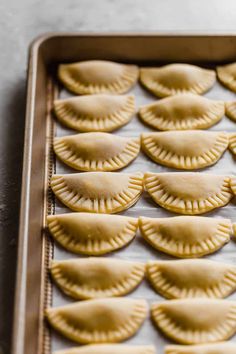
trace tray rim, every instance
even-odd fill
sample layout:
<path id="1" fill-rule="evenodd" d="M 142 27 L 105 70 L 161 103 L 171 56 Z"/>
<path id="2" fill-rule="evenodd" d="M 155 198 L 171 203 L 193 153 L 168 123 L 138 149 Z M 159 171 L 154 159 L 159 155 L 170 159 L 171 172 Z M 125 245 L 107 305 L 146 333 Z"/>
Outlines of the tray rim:
<path id="1" fill-rule="evenodd" d="M 105 37 L 109 38 L 116 37 L 144 38 L 151 37 L 171 38 L 186 37 L 202 38 L 211 37 L 221 38 L 226 37 L 236 37 L 236 31 L 221 31 L 217 32 L 207 31 L 149 31 L 143 32 L 131 31 L 119 32 L 121 31 L 108 32 L 85 32 L 47 32 L 36 37 L 29 45 L 28 54 L 27 77 L 26 109 L 25 118 L 25 129 L 23 153 L 23 161 L 20 204 L 18 240 L 17 257 L 16 281 L 14 307 L 13 322 L 12 349 L 12 354 L 24 354 L 24 320 L 26 297 L 27 251 L 29 216 L 29 195 L 30 185 L 29 183 L 31 171 L 31 160 L 33 129 L 35 96 L 33 94 L 36 87 L 37 71 L 33 69 L 37 66 L 37 62 L 40 46 L 50 40 L 63 37 L 88 37 L 92 38 Z"/>

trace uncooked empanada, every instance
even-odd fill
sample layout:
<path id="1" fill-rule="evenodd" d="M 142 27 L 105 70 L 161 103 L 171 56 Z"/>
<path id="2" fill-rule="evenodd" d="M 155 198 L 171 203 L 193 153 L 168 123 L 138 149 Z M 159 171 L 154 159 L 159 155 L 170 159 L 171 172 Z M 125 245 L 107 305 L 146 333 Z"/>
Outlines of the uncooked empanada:
<path id="1" fill-rule="evenodd" d="M 229 146 L 228 146 L 230 151 L 235 155 L 236 155 L 236 135 L 235 133 L 231 133 L 227 136 L 229 136 Z"/>
<path id="2" fill-rule="evenodd" d="M 170 300 L 153 304 L 151 308 L 151 312 L 153 320 L 157 327 L 168 337 L 177 342 L 185 344 L 192 344 L 216 342 L 225 340 L 231 337 L 236 331 L 236 303 L 228 300 L 210 299 L 197 298 L 195 299 Z"/>
<path id="3" fill-rule="evenodd" d="M 185 93 L 201 94 L 207 91 L 214 85 L 216 78 L 216 74 L 214 70 L 204 69 L 200 67 L 194 65 L 178 63 L 179 64 L 170 64 L 160 67 L 148 68 L 144 68 L 140 69 L 140 79 L 143 85 L 151 92 L 159 97 L 163 97 L 170 96 L 178 94 Z"/>
<path id="4" fill-rule="evenodd" d="M 136 333 L 144 321 L 147 315 L 147 304 L 145 300 L 139 299 L 135 299 L 120 297 L 122 298 L 109 298 L 83 301 L 60 307 L 47 309 L 46 314 L 51 325 L 58 331 L 66 337 L 80 343 L 106 343 L 119 342 L 129 338 Z"/>
<path id="5" fill-rule="evenodd" d="M 96 258 L 92 258 L 74 259 L 62 261 L 53 261 L 51 267 L 51 273 L 58 286 L 68 295 L 76 299 L 84 299 L 119 296 L 125 295 L 135 289 L 142 280 L 145 272 L 145 264 L 138 262 L 134 262 L 110 258 Z"/>
<path id="6" fill-rule="evenodd" d="M 230 118 L 231 120 L 236 121 L 236 101 L 227 101 L 229 102 L 225 102 L 225 112 L 226 116 Z"/>
<path id="7" fill-rule="evenodd" d="M 59 65 L 58 74 L 59 78 L 67 89 L 77 94 L 85 94 L 108 93 L 119 93 L 119 94 L 127 92 L 137 81 L 139 74 L 139 70 L 137 66 L 117 63 L 115 62 L 99 60 L 91 60 L 89 61 L 85 61 L 69 64 L 63 64 Z"/>
<path id="8" fill-rule="evenodd" d="M 47 220 L 49 229 L 52 235 L 57 242 L 69 251 L 87 255 L 102 255 L 121 248 L 125 246 L 132 241 L 135 236 L 138 226 L 138 219 L 124 216 L 86 213 L 68 213 L 66 214 L 48 216 Z"/>
<path id="9" fill-rule="evenodd" d="M 150 281 L 155 290 L 163 296 L 171 299 L 200 297 L 219 298 L 223 298 L 228 296 L 236 290 L 236 266 L 228 264 L 202 259 L 189 259 L 191 260 L 159 261 L 149 261 L 147 265 L 147 274 Z"/>
<path id="10" fill-rule="evenodd" d="M 176 257 L 187 258 L 200 257 L 214 252 L 221 248 L 224 244 L 230 241 L 231 225 L 230 220 L 196 216 L 176 216 L 178 217 L 164 218 L 149 218 L 143 217 L 139 218 L 139 223 L 141 234 L 147 242 L 148 242 L 156 249 Z"/>
<path id="11" fill-rule="evenodd" d="M 234 195 L 231 189 L 231 177 L 227 176 L 199 173 L 177 172 L 175 173 L 146 173 L 144 177 L 144 184 L 146 189 L 154 201 L 161 206 L 166 209 L 177 213 L 193 215 L 205 213 L 216 208 L 222 207 L 228 203 Z"/>
<path id="12" fill-rule="evenodd" d="M 236 63 L 232 63 L 222 66 L 218 66 L 217 69 L 217 76 L 220 82 L 228 88 L 233 91 L 236 92 Z"/>
<path id="13" fill-rule="evenodd" d="M 223 116 L 225 111 L 224 102 L 222 101 L 216 101 L 189 93 L 190 94 L 183 94 L 169 97 L 141 107 L 139 111 L 139 116 L 145 123 L 154 128 L 160 130 L 180 130 L 203 129 L 207 129 L 219 121 L 220 121 Z"/>
<path id="14" fill-rule="evenodd" d="M 144 151 L 151 159 L 160 164 L 179 169 L 197 169 L 212 165 L 218 161 L 228 146 L 228 137 L 227 133 L 221 132 L 214 132 L 194 130 L 190 131 L 174 131 L 166 132 L 146 133 L 142 134 L 142 148 Z"/>
<path id="15" fill-rule="evenodd" d="M 122 96 L 101 94 L 102 95 L 97 95 L 76 97 L 59 100 L 54 101 L 54 111 L 59 121 L 68 127 L 83 132 L 98 131 L 109 132 L 117 129 L 128 123 L 131 119 L 135 111 L 135 103 L 133 95 L 126 95 Z"/>
<path id="16" fill-rule="evenodd" d="M 234 342 L 218 342 L 220 343 L 208 344 L 204 344 L 187 346 L 177 345 L 170 345 L 165 348 L 165 354 L 235 354 L 236 352 L 236 343 Z M 76 353 L 70 353 L 73 354 L 78 354 Z M 61 353 L 64 354 L 68 354 L 66 353 Z M 77 353 L 80 354 L 80 352 Z"/>
<path id="17" fill-rule="evenodd" d="M 54 139 L 54 150 L 58 157 L 65 163 L 71 167 L 83 171 L 112 171 L 120 169 L 124 167 L 137 157 L 140 149 L 140 138 L 133 138 L 121 137 L 107 133 L 91 132 L 93 133 L 88 133 L 66 136 Z"/>
<path id="18" fill-rule="evenodd" d="M 85 173 L 80 173 L 61 175 L 54 175 L 51 180 L 51 186 L 53 191 L 59 200 L 72 210 L 83 212 L 108 213 L 117 213 L 130 207 L 137 202 L 141 195 L 143 188 L 143 175 L 140 173 L 127 174 L 129 173 L 103 172 L 83 172 Z"/>
<path id="19" fill-rule="evenodd" d="M 54 354 L 155 354 L 155 350 L 154 346 L 150 345 L 136 345 L 114 344 L 90 344 L 88 345 L 82 346 L 74 348 L 68 349 L 63 350 L 55 352 Z"/>

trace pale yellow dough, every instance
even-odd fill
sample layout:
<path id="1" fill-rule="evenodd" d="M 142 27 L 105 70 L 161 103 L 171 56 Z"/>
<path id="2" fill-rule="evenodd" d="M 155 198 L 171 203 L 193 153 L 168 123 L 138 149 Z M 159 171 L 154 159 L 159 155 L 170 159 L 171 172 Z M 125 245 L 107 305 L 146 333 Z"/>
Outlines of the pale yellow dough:
<path id="1" fill-rule="evenodd" d="M 222 66 L 218 66 L 217 69 L 217 74 L 219 81 L 229 89 L 234 92 L 236 92 L 236 63 L 232 63 Z"/>
<path id="2" fill-rule="evenodd" d="M 127 174 L 129 173 L 103 172 L 85 172 L 83 173 L 78 173 L 62 175 L 54 175 L 51 180 L 51 186 L 54 193 L 61 202 L 74 211 L 84 212 L 105 213 L 117 213 L 130 207 L 137 202 L 140 197 L 143 190 L 143 175 L 140 173 Z"/>
<path id="3" fill-rule="evenodd" d="M 236 133 L 229 133 L 229 150 L 234 154 L 232 155 L 236 155 Z"/>
<path id="4" fill-rule="evenodd" d="M 127 124 L 131 119 L 135 112 L 135 100 L 133 95 L 117 95 L 97 94 L 97 95 L 74 97 L 54 101 L 54 111 L 59 121 L 66 126 L 81 132 L 88 132 L 93 131 L 108 132 L 113 131 Z"/>
<path id="5" fill-rule="evenodd" d="M 236 266 L 219 262 L 216 262 L 204 259 L 188 259 L 190 260 L 153 261 L 149 261 L 147 265 L 147 275 L 150 282 L 156 291 L 166 298 L 170 299 L 193 298 L 197 297 L 218 298 L 223 298 L 228 296 L 236 290 Z"/>
<path id="6" fill-rule="evenodd" d="M 162 218 L 149 218 L 143 217 L 139 218 L 139 225 L 141 233 L 145 240 L 152 245 L 156 249 L 176 257 L 185 258 L 189 258 L 200 257 L 214 252 L 221 248 L 226 243 L 230 242 L 231 226 L 231 221 L 227 219 L 221 219 L 197 216 L 176 216 L 178 217 Z"/>
<path id="7" fill-rule="evenodd" d="M 154 161 L 160 164 L 179 169 L 187 169 L 187 170 L 203 168 L 215 164 L 220 158 L 228 146 L 228 137 L 227 133 L 221 132 L 211 132 L 205 131 L 193 130 L 191 131 L 174 131 L 166 132 L 146 133 L 142 134 L 141 142 L 143 151 Z"/>
<path id="8" fill-rule="evenodd" d="M 156 354 L 154 346 L 150 345 L 136 345 L 114 344 L 90 344 L 88 345 L 82 346 L 69 349 L 61 350 L 54 353 L 55 354 Z"/>
<path id="9" fill-rule="evenodd" d="M 225 106 L 223 101 L 217 101 L 196 95 L 188 93 L 169 97 L 157 101 L 153 103 L 142 106 L 139 110 L 139 116 L 143 122 L 155 129 L 160 130 L 183 130 L 202 129 L 206 129 L 212 126 L 221 120 L 225 111 Z"/>
<path id="10" fill-rule="evenodd" d="M 202 94 L 210 89 L 214 84 L 216 80 L 216 74 L 214 70 L 204 69 L 200 67 L 194 65 L 178 63 L 176 64 L 170 64 L 160 67 L 148 68 L 144 68 L 140 69 L 140 79 L 143 85 L 150 91 L 154 94 L 159 97 L 164 97 L 184 93 Z"/>
<path id="11" fill-rule="evenodd" d="M 66 88 L 77 94 L 85 94 L 108 93 L 124 93 L 131 89 L 132 86 L 137 82 L 139 74 L 139 68 L 135 65 L 122 64 L 110 61 L 100 60 L 91 60 L 89 61 L 85 61 L 69 64 L 63 64 L 59 65 L 58 74 L 59 78 Z"/>
<path id="12" fill-rule="evenodd" d="M 230 118 L 231 120 L 236 121 L 236 101 L 227 101 L 229 102 L 225 102 L 225 112 L 226 116 Z"/>
<path id="13" fill-rule="evenodd" d="M 234 342 L 218 342 L 220 343 L 208 344 L 204 344 L 187 346 L 177 345 L 170 345 L 165 348 L 165 354 L 235 354 L 236 352 L 236 343 Z M 78 353 L 73 353 L 76 354 Z"/>
<path id="14" fill-rule="evenodd" d="M 56 241 L 70 252 L 94 256 L 97 255 L 102 255 L 114 251 L 123 247 L 130 243 L 135 236 L 138 226 L 138 220 L 134 218 L 124 216 L 86 213 L 66 213 L 68 214 L 52 215 L 47 218 L 49 230 Z"/>
<path id="15" fill-rule="evenodd" d="M 170 300 L 153 304 L 151 308 L 152 317 L 155 324 L 166 336 L 175 341 L 182 344 L 199 344 L 223 341 L 230 338 L 236 331 L 236 302 L 226 300 L 197 298 L 195 299 Z"/>
<path id="16" fill-rule="evenodd" d="M 113 171 L 118 170 L 126 166 L 136 158 L 140 149 L 140 138 L 133 138 L 121 137 L 107 133 L 91 132 L 93 133 L 88 133 L 66 136 L 54 139 L 54 150 L 57 155 L 64 163 L 77 170 L 84 171 Z"/>
<path id="17" fill-rule="evenodd" d="M 138 262 L 134 262 L 111 258 L 94 258 L 73 259 L 62 261 L 53 261 L 51 267 L 51 273 L 54 280 L 59 287 L 63 291 L 68 295 L 78 300 L 85 299 L 120 296 L 125 295 L 135 289 L 143 279 L 145 272 L 145 264 Z"/>
<path id="18" fill-rule="evenodd" d="M 226 205 L 233 198 L 233 191 L 231 188 L 235 183 L 235 177 L 200 173 L 177 172 L 173 173 L 146 173 L 144 177 L 144 186 L 154 201 L 162 207 L 173 212 L 189 215 L 193 215 L 205 213 L 216 208 Z"/>
<path id="19" fill-rule="evenodd" d="M 132 336 L 139 330 L 147 315 L 147 301 L 140 299 L 120 298 L 110 298 L 91 300 L 87 300 L 60 307 L 47 309 L 46 316 L 52 327 L 68 338 L 79 343 L 113 343 L 125 340 Z"/>

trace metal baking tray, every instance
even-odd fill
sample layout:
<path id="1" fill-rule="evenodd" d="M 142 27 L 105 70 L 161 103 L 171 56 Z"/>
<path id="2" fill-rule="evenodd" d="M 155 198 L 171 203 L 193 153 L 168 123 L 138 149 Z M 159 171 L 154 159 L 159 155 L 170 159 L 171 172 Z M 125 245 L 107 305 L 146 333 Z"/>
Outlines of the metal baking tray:
<path id="1" fill-rule="evenodd" d="M 54 172 L 67 173 L 72 171 L 56 160 L 52 150 L 53 135 L 60 136 L 75 133 L 56 123 L 52 115 L 52 103 L 55 98 L 69 96 L 68 92 L 64 91 L 56 80 L 56 70 L 58 63 L 95 59 L 101 59 L 127 63 L 134 63 L 141 66 L 158 65 L 173 62 L 195 63 L 205 67 L 209 67 L 236 60 L 236 34 L 226 35 L 146 34 L 59 34 L 55 33 L 37 38 L 30 47 L 28 73 L 28 84 L 23 173 L 19 236 L 17 280 L 15 303 L 13 341 L 12 354 L 48 354 L 53 350 L 71 347 L 76 345 L 51 332 L 44 320 L 44 311 L 47 306 L 56 306 L 73 301 L 64 296 L 52 285 L 48 272 L 48 266 L 52 258 L 63 259 L 75 256 L 54 245 L 45 227 L 47 214 L 69 211 L 60 204 L 56 202 L 49 187 L 49 179 Z M 122 258 L 137 259 L 144 261 L 151 259 L 166 259 L 170 258 L 152 249 L 137 235 L 136 240 L 126 248 L 109 256 Z M 158 353 L 163 353 L 163 347 L 168 342 L 154 327 L 148 318 L 143 327 L 128 343 L 147 344 L 155 344 Z M 173 215 L 154 205 L 145 192 L 139 202 L 123 214 L 133 216 L 144 215 L 154 217 L 164 217 Z M 139 157 L 123 171 L 151 171 L 162 172 L 170 169 L 155 164 L 141 153 Z M 236 162 L 230 153 L 226 152 L 221 160 L 216 165 L 203 170 L 211 173 L 234 174 Z M 140 122 L 136 115 L 128 125 L 115 132 L 115 134 L 126 136 L 137 136 L 142 132 L 151 130 Z M 232 240 L 226 247 L 209 257 L 221 261 L 235 262 L 236 246 Z M 217 83 L 205 96 L 223 100 L 234 100 L 236 95 Z M 154 293 L 147 283 L 143 283 L 130 297 L 146 297 L 149 302 L 161 300 L 161 297 Z M 136 95 L 136 107 L 157 99 L 137 84 L 131 92 Z M 231 202 L 228 206 L 207 214 L 207 216 L 226 217 L 236 221 L 234 202 Z M 236 124 L 225 117 L 222 121 L 213 127 L 212 130 L 236 131 Z M 236 296 L 230 296 L 233 300 Z"/>

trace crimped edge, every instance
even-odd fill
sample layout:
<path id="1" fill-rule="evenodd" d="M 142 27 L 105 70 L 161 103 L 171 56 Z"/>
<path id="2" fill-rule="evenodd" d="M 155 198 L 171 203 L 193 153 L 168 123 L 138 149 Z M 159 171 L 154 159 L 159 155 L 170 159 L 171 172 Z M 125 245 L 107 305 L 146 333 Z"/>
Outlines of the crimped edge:
<path id="1" fill-rule="evenodd" d="M 111 238 L 110 242 L 106 242 L 106 246 L 101 242 L 99 247 L 97 240 L 92 240 L 86 245 L 79 243 L 77 237 L 76 239 L 71 235 L 65 232 L 63 226 L 58 220 L 56 215 L 50 215 L 47 219 L 49 229 L 51 234 L 56 241 L 63 247 L 69 251 L 77 254 L 81 254 L 93 256 L 97 256 L 109 253 L 124 247 L 128 245 L 135 237 L 138 227 L 138 219 L 125 216 L 121 216 L 127 219 L 127 222 L 125 226 L 121 231 Z"/>
<path id="2" fill-rule="evenodd" d="M 142 237 L 154 248 L 160 251 L 173 256 L 181 258 L 195 258 L 199 257 L 216 252 L 218 250 L 230 241 L 231 227 L 231 221 L 228 219 L 221 219 L 219 220 L 216 233 L 212 235 L 211 239 L 206 239 L 201 247 L 197 243 L 191 247 L 184 247 L 184 244 L 179 242 L 177 246 L 177 250 L 172 251 L 171 247 L 163 246 L 169 244 L 166 242 L 162 245 L 154 240 L 156 237 L 156 233 L 155 229 L 151 225 L 151 218 L 139 217 L 139 226 Z M 160 235 L 158 235 L 162 241 L 164 238 Z M 196 249 L 193 251 L 194 247 Z"/>
<path id="3" fill-rule="evenodd" d="M 127 99 L 123 107 L 111 114 L 106 114 L 102 117 L 94 117 L 91 121 L 91 117 L 87 115 L 79 115 L 73 110 L 69 106 L 66 100 L 56 100 L 54 103 L 54 112 L 59 121 L 66 126 L 81 132 L 88 132 L 92 131 L 105 132 L 110 132 L 115 130 L 127 124 L 131 119 L 135 112 L 135 99 L 134 95 L 127 95 L 123 97 Z M 93 96 L 90 96 L 92 100 Z"/>
<path id="4" fill-rule="evenodd" d="M 221 279 L 219 283 L 214 286 L 208 287 L 204 289 L 194 288 L 182 288 L 178 287 L 176 283 L 168 281 L 163 275 L 162 266 L 165 265 L 165 261 L 149 261 L 147 264 L 147 275 L 148 279 L 155 291 L 163 296 L 168 299 L 174 299 L 195 298 L 199 297 L 214 298 L 225 298 L 236 290 L 236 267 L 232 265 L 223 263 L 222 265 L 228 268 L 225 272 L 223 279 Z M 184 262 L 187 268 L 187 261 L 180 260 L 176 261 L 171 262 Z M 204 260 L 199 260 L 199 262 L 207 262 Z M 161 268 L 158 267 L 160 263 Z M 207 280 L 207 273 L 205 276 Z"/>
<path id="5" fill-rule="evenodd" d="M 50 308 L 46 310 L 46 315 L 47 319 L 52 327 L 66 337 L 74 341 L 82 344 L 93 343 L 113 343 L 122 341 L 134 335 L 138 331 L 145 319 L 147 314 L 147 304 L 145 300 L 140 299 L 138 300 L 134 300 L 134 304 L 131 315 L 130 314 L 131 320 L 127 323 L 122 323 L 117 330 L 108 332 L 101 331 L 97 329 L 92 334 L 85 330 L 80 330 L 79 328 L 72 325 L 61 316 L 58 312 L 58 308 Z M 92 302 L 98 300 L 85 300 Z M 78 303 L 83 306 L 85 302 Z M 106 304 L 106 299 L 102 299 Z M 118 301 L 123 298 L 117 298 Z M 71 306 L 70 304 L 65 306 Z"/>
<path id="6" fill-rule="evenodd" d="M 227 148 L 229 143 L 228 134 L 224 132 L 218 132 L 216 139 L 212 147 L 206 152 L 202 154 L 194 156 L 185 156 L 176 154 L 173 147 L 173 151 L 168 150 L 158 146 L 157 142 L 153 141 L 152 137 L 153 133 L 145 133 L 141 135 L 141 143 L 142 149 L 145 153 L 148 156 L 155 162 L 166 166 L 173 167 L 177 169 L 183 169 L 190 170 L 202 168 L 213 165 L 220 159 L 224 152 Z M 158 134 L 166 134 L 164 133 L 155 133 Z M 186 150 L 189 148 L 186 146 Z"/>
<path id="7" fill-rule="evenodd" d="M 140 284 L 144 277 L 146 267 L 144 263 L 138 262 L 132 262 L 128 261 L 120 260 L 120 262 L 125 262 L 132 266 L 132 271 L 127 274 L 126 276 L 119 280 L 119 282 L 115 284 L 113 283 L 109 288 L 105 289 L 92 288 L 85 284 L 77 284 L 70 279 L 60 267 L 63 261 L 53 261 L 50 268 L 52 276 L 55 282 L 63 292 L 72 297 L 76 299 L 89 299 L 107 297 L 118 297 L 127 294 L 131 292 Z M 109 260 L 110 262 L 110 269 L 112 269 L 113 262 L 108 258 L 104 258 L 107 262 L 109 267 Z M 79 259 L 78 261 L 78 270 L 79 268 Z M 89 262 L 89 259 L 86 260 Z"/>
<path id="8" fill-rule="evenodd" d="M 223 101 L 211 101 L 212 105 L 210 109 L 202 116 L 196 117 L 193 124 L 192 119 L 186 119 L 179 121 L 168 120 L 166 117 L 159 116 L 161 117 L 156 116 L 152 111 L 153 103 L 146 105 L 140 107 L 139 112 L 139 118 L 146 124 L 150 126 L 155 129 L 163 131 L 182 130 L 206 129 L 212 126 L 221 120 L 225 112 L 225 105 Z M 216 113 L 212 111 L 212 107 L 215 107 Z"/>
<path id="9" fill-rule="evenodd" d="M 164 302 L 162 303 L 156 303 L 152 304 L 151 309 L 151 315 L 155 325 L 169 338 L 179 343 L 184 344 L 191 344 L 212 343 L 225 340 L 231 337 L 236 331 L 236 306 L 233 302 L 226 319 L 223 323 L 212 331 L 201 331 L 200 329 L 195 331 L 181 329 L 168 315 L 167 317 L 161 307 Z M 170 300 L 165 302 L 166 304 L 171 301 L 184 301 L 182 300 Z M 218 300 L 221 301 L 228 301 L 226 300 Z M 211 299 L 210 301 L 215 301 Z"/>
<path id="10" fill-rule="evenodd" d="M 203 70 L 204 70 L 207 76 L 202 82 L 198 82 L 194 85 L 188 89 L 179 89 L 169 88 L 151 79 L 149 75 L 149 69 L 147 68 L 141 68 L 140 71 L 140 80 L 144 87 L 148 89 L 150 91 L 155 95 L 162 98 L 162 97 L 166 97 L 185 93 L 202 94 L 208 91 L 214 85 L 216 78 L 216 74 L 214 70 L 205 69 L 201 68 Z M 158 70 L 162 68 L 156 68 Z"/>
<path id="11" fill-rule="evenodd" d="M 138 156 L 140 149 L 140 138 L 123 138 L 127 141 L 123 151 L 112 157 L 108 159 L 100 160 L 94 160 L 84 159 L 79 155 L 79 151 L 76 151 L 70 147 L 70 145 L 66 141 L 62 141 L 67 137 L 63 137 L 54 139 L 54 150 L 56 154 L 64 163 L 73 168 L 77 170 L 84 171 L 113 171 L 121 169 L 129 164 Z M 114 136 L 114 140 L 117 138 Z"/>
<path id="12" fill-rule="evenodd" d="M 234 77 L 225 71 L 225 66 L 219 66 L 216 68 L 217 76 L 218 80 L 227 88 L 234 92 L 236 92 L 236 81 Z"/>
<path id="13" fill-rule="evenodd" d="M 118 79 L 111 84 L 105 84 L 107 83 L 100 84 L 94 85 L 96 84 L 85 84 L 82 82 L 80 82 L 73 78 L 70 73 L 67 69 L 71 64 L 60 64 L 58 71 L 58 76 L 60 80 L 64 85 L 67 89 L 74 93 L 79 94 L 95 94 L 102 93 L 121 94 L 126 92 L 134 86 L 138 79 L 139 75 L 139 70 L 138 66 L 134 65 L 124 64 L 120 64 L 124 67 L 123 74 Z"/>
<path id="14" fill-rule="evenodd" d="M 91 199 L 92 203 L 92 207 L 88 207 L 84 205 L 83 199 L 83 195 L 79 195 L 79 193 L 70 189 L 63 177 L 67 175 L 56 175 L 52 176 L 51 182 L 51 186 L 53 191 L 59 200 L 69 208 L 75 211 L 87 212 L 100 213 L 116 213 L 123 210 L 127 209 L 137 202 L 140 197 L 143 190 L 143 176 L 140 172 L 135 174 L 127 174 L 129 179 L 129 183 L 127 188 L 121 192 L 117 193 L 116 197 L 110 198 L 109 199 L 101 198 Z"/>
<path id="15" fill-rule="evenodd" d="M 145 173 L 144 178 L 144 184 L 145 188 L 153 200 L 159 205 L 165 209 L 178 213 L 186 215 L 196 215 L 205 213 L 209 211 L 223 206 L 229 203 L 233 196 L 232 191 L 232 179 L 226 175 L 224 178 L 223 184 L 220 191 L 209 197 L 202 200 L 186 200 L 180 198 L 174 197 L 168 193 L 168 191 L 164 190 L 161 185 L 161 182 L 158 182 L 158 178 L 157 174 Z M 179 202 L 184 204 L 184 208 L 178 206 Z M 236 180 L 235 182 L 235 188 L 236 186 Z"/>

